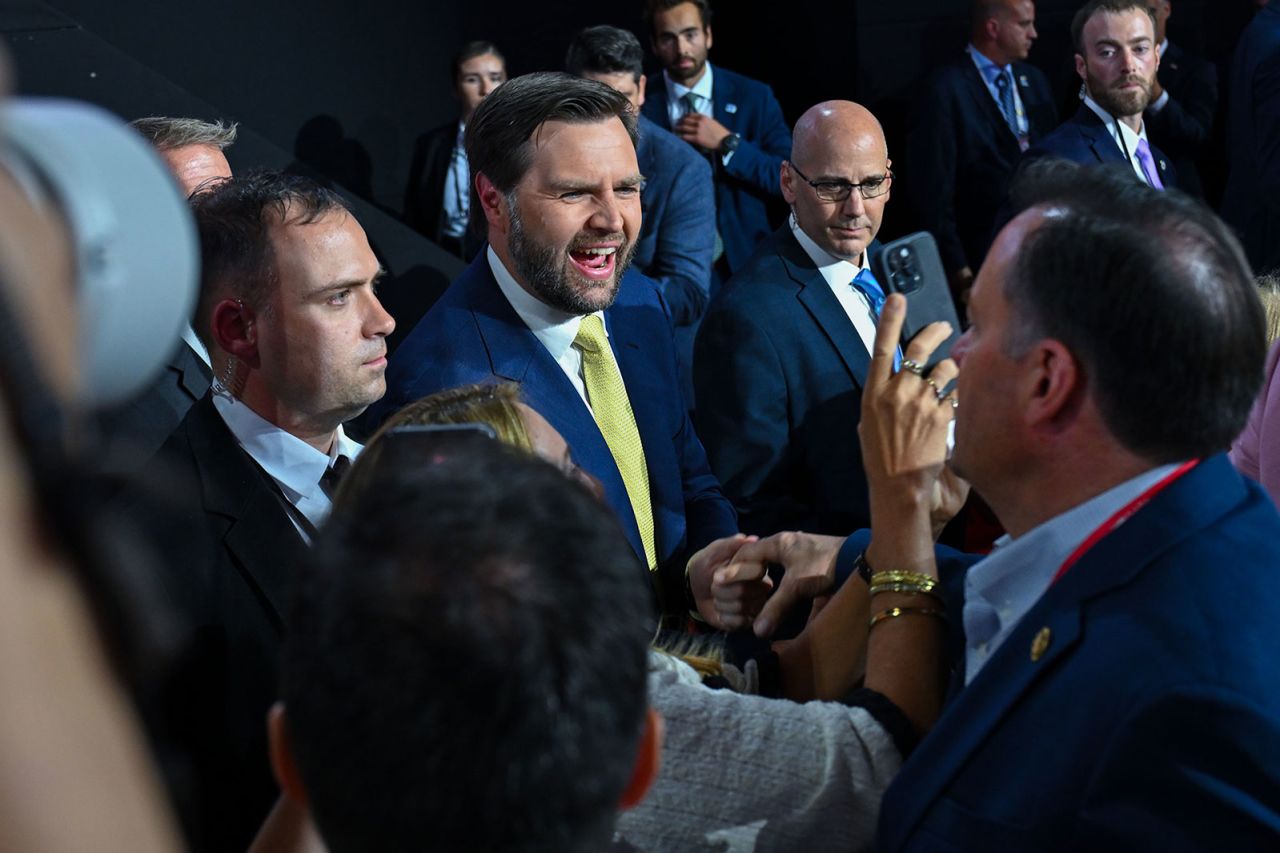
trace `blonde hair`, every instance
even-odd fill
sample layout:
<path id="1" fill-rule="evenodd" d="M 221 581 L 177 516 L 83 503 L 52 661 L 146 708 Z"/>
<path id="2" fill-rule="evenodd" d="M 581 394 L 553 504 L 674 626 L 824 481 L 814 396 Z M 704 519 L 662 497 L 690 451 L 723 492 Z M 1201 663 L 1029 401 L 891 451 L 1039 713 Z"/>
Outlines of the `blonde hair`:
<path id="1" fill-rule="evenodd" d="M 482 423 L 492 428 L 501 442 L 533 453 L 533 446 L 517 404 L 521 403 L 519 387 L 516 383 L 505 382 L 494 384 L 472 384 L 443 390 L 407 404 L 391 416 L 370 440 L 370 445 L 388 431 L 401 426 Z"/>
<path id="2" fill-rule="evenodd" d="M 1265 313 L 1267 343 L 1271 344 L 1280 338 L 1280 274 L 1269 273 L 1257 277 L 1255 281 Z"/>

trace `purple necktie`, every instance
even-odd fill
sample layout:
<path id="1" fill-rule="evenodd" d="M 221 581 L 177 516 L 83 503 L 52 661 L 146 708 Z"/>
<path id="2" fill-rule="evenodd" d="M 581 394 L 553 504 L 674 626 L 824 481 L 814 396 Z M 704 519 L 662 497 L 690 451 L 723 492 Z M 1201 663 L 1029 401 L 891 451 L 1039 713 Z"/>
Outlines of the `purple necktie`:
<path id="1" fill-rule="evenodd" d="M 1144 139 L 1140 139 L 1136 149 L 1136 155 L 1149 184 L 1156 189 L 1163 190 L 1164 185 L 1155 166 L 1148 142 Z"/>

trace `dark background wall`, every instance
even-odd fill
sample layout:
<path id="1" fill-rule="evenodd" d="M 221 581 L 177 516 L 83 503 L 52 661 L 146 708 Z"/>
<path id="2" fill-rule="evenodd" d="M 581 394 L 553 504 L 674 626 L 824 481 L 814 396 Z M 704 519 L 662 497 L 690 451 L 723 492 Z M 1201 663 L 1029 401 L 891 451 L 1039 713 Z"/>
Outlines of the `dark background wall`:
<path id="1" fill-rule="evenodd" d="M 302 162 L 329 176 L 367 203 L 357 211 L 393 275 L 387 296 L 409 300 L 396 338 L 408 331 L 413 318 L 459 267 L 397 222 L 415 136 L 456 117 L 450 77 L 450 55 L 467 39 L 489 38 L 505 51 L 512 74 L 560 67 L 568 40 L 582 26 L 604 22 L 632 29 L 642 36 L 639 0 L 607 5 L 579 0 L 550 3 L 508 2 L 445 3 L 402 0 L 226 0 L 218 4 L 180 0 L 0 0 L 0 30 L 8 34 L 21 92 L 65 95 L 91 100 L 128 117 L 155 112 L 240 120 L 245 140 L 230 156 L 234 168 Z M 857 99 L 871 107 L 886 124 L 892 154 L 902 148 L 915 88 L 928 72 L 956 55 L 967 39 L 968 0 L 799 0 L 769 4 L 719 1 L 714 23 L 713 61 L 772 83 L 789 121 L 820 100 L 837 97 Z M 1225 65 L 1254 0 L 1173 0 L 1172 39 Z M 1072 77 L 1068 25 L 1081 0 L 1040 0 L 1036 7 L 1040 38 L 1031 56 L 1069 94 L 1079 83 Z M 891 206 L 883 234 L 890 237 L 911 228 L 903 211 Z"/>

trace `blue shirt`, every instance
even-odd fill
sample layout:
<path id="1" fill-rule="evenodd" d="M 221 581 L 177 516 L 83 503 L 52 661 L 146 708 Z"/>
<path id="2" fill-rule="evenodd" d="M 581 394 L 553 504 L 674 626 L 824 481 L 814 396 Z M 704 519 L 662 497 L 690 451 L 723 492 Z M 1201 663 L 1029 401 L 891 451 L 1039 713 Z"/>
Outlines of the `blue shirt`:
<path id="1" fill-rule="evenodd" d="M 470 194 L 470 181 L 469 166 L 463 144 L 465 124 L 460 121 L 458 131 L 446 180 L 443 202 L 443 234 L 455 238 L 461 238 L 464 234 L 468 223 Z"/>
<path id="2" fill-rule="evenodd" d="M 1007 535 L 998 539 L 991 554 L 972 566 L 965 579 L 963 617 L 966 642 L 966 685 L 970 683 L 1023 617 L 1049 588 L 1057 571 L 1078 546 L 1113 515 L 1176 469 L 1177 463 L 1152 469 L 1113 488 L 1041 524 L 1014 540 Z"/>
<path id="3" fill-rule="evenodd" d="M 1030 129 L 1029 122 L 1019 91 L 1019 83 L 1013 76 L 1011 64 L 999 67 L 970 43 L 967 50 L 998 107 L 1003 111 L 1000 92 L 996 81 L 1002 74 L 1006 74 L 1013 92 L 1018 137 L 1028 137 Z"/>

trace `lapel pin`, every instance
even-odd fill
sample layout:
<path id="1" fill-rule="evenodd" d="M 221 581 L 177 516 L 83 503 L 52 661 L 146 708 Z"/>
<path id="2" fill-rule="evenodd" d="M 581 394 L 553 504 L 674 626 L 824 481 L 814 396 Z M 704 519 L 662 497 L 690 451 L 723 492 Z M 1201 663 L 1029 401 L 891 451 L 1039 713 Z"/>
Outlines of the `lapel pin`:
<path id="1" fill-rule="evenodd" d="M 735 114 L 737 110 L 737 104 L 729 103 L 725 105 L 725 112 L 731 114 Z"/>
<path id="2" fill-rule="evenodd" d="M 1166 163 L 1162 158 L 1159 162 L 1159 167 L 1161 171 L 1163 171 L 1167 169 Z"/>
<path id="3" fill-rule="evenodd" d="M 1029 88 L 1029 83 L 1028 79 L 1026 75 L 1020 75 L 1019 80 L 1021 86 L 1025 88 Z"/>
<path id="4" fill-rule="evenodd" d="M 1030 658 L 1033 663 L 1041 659 L 1049 647 L 1051 642 L 1051 630 L 1047 627 L 1042 627 L 1035 636 L 1032 642 L 1030 650 Z"/>

